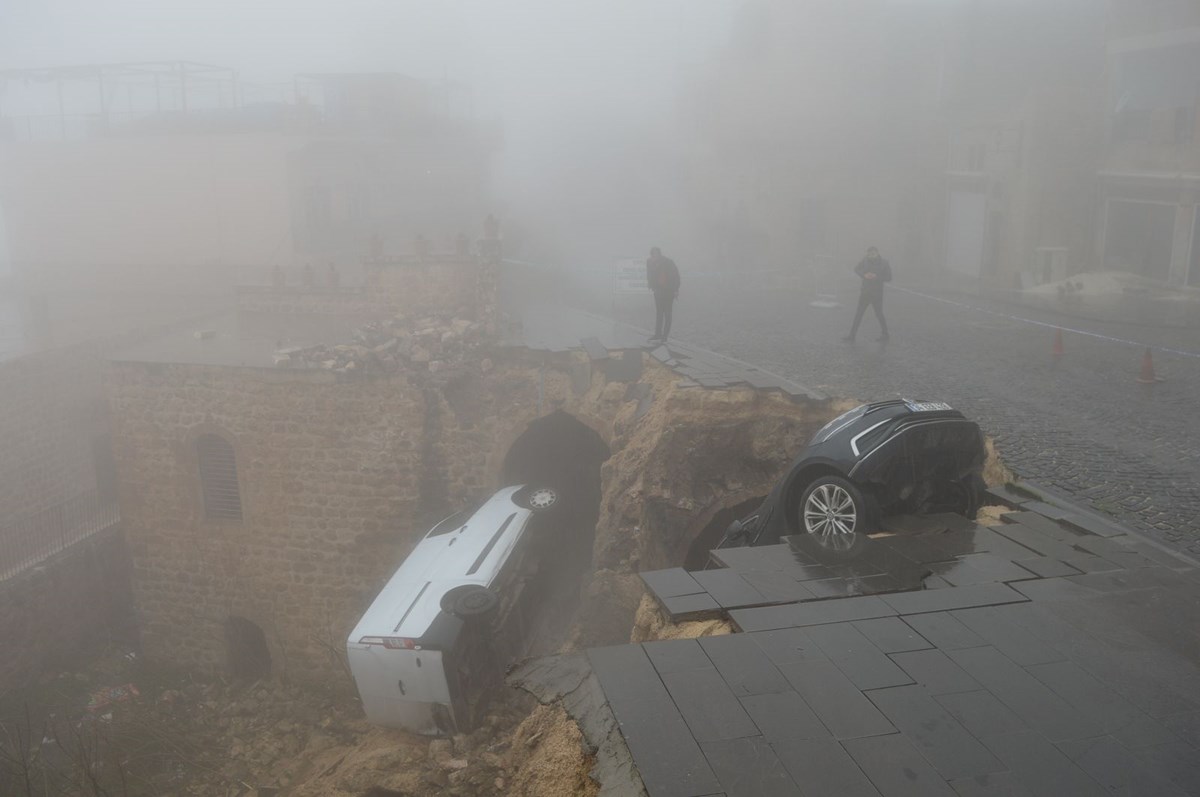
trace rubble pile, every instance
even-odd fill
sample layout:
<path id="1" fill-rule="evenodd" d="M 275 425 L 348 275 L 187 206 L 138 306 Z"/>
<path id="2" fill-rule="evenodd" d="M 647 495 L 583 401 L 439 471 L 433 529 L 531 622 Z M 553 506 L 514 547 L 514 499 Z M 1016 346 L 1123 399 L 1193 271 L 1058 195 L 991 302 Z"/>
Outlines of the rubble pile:
<path id="1" fill-rule="evenodd" d="M 0 713 L 0 793 L 9 794 L 11 754 L 21 752 L 41 781 L 70 790 L 83 760 L 96 770 L 100 787 L 135 797 L 197 797 L 217 794 L 234 796 L 355 797 L 370 794 L 466 797 L 501 794 L 532 795 L 559 793 L 557 783 L 585 783 L 590 766 L 573 723 L 562 713 L 530 719 L 535 701 L 521 691 L 503 689 L 476 730 L 449 738 L 434 739 L 368 725 L 354 696 L 270 680 L 242 683 L 163 675 L 120 657 L 97 661 L 88 672 L 48 674 L 42 689 L 54 704 L 48 719 L 30 728 L 8 726 L 13 717 L 23 717 L 23 707 Z M 19 736 L 43 740 L 24 751 L 7 750 L 2 740 Z M 121 699 L 94 706 L 96 695 L 119 694 Z M 97 685 L 129 681 L 118 688 Z"/>
<path id="2" fill-rule="evenodd" d="M 476 358 L 488 339 L 482 323 L 454 315 L 428 316 L 413 318 L 398 314 L 390 320 L 366 324 L 354 331 L 352 343 L 332 345 L 324 344 L 306 347 L 281 348 L 275 352 L 274 360 L 277 367 L 290 368 L 320 368 L 343 374 L 394 372 L 411 367 L 435 372 L 453 367 Z M 484 359 L 482 363 L 486 371 L 490 361 Z"/>

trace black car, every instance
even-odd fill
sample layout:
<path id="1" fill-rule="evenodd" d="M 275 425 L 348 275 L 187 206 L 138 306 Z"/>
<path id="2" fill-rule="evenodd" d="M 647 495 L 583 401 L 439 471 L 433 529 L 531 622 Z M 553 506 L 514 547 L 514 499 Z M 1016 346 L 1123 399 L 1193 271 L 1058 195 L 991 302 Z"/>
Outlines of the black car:
<path id="1" fill-rule="evenodd" d="M 811 540 L 829 551 L 847 551 L 877 529 L 879 520 L 886 515 L 955 512 L 974 519 L 985 488 L 982 475 L 986 455 L 981 428 L 945 403 L 899 399 L 861 405 L 839 416 L 821 429 L 754 513 L 730 525 L 719 547 L 774 544 L 784 535 L 811 535 Z"/>

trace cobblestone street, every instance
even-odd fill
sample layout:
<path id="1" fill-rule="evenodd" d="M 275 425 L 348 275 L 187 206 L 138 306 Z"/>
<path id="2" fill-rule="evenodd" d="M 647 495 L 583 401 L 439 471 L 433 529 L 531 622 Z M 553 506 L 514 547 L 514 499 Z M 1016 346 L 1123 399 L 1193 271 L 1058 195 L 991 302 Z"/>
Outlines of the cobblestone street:
<path id="1" fill-rule="evenodd" d="M 1056 364 L 1052 355 L 1053 332 L 1047 328 L 890 289 L 885 307 L 893 337 L 886 345 L 874 342 L 879 330 L 869 310 L 855 345 L 840 341 L 852 322 L 854 295 L 844 291 L 838 308 L 814 308 L 805 296 L 788 297 L 787 292 L 717 298 L 697 290 L 677 303 L 673 336 L 751 362 L 827 393 L 872 400 L 899 395 L 947 400 L 980 423 L 995 438 L 1004 460 L 1019 474 L 1076 497 L 1173 547 L 1200 555 L 1200 426 L 1195 407 L 1200 391 L 1200 358 L 1155 352 L 1155 368 L 1164 381 L 1150 386 L 1137 383 L 1143 348 L 1065 333 L 1065 353 Z M 1061 318 L 1063 326 L 1188 351 L 1200 350 L 1197 331 L 1112 325 Z M 954 300 L 1030 319 L 1054 320 L 1045 314 L 975 298 Z"/>

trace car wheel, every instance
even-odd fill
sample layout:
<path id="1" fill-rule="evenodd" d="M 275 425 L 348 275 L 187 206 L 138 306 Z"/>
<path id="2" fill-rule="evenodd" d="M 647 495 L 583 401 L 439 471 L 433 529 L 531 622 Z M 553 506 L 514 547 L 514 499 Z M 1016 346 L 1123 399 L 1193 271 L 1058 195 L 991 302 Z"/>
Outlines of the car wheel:
<path id="1" fill-rule="evenodd" d="M 847 552 L 865 539 L 871 519 L 871 504 L 859 487 L 841 476 L 828 475 L 819 477 L 809 484 L 803 493 L 799 505 L 798 528 L 824 549 L 833 552 Z"/>
<path id="2" fill-rule="evenodd" d="M 495 612 L 499 605 L 499 597 L 497 593 L 485 587 L 477 585 L 465 585 L 449 590 L 443 597 L 441 601 L 441 608 L 445 611 L 463 619 L 476 619 L 486 617 Z"/>
<path id="3" fill-rule="evenodd" d="M 519 505 L 535 513 L 550 512 L 560 501 L 559 491 L 543 486 L 525 488 L 516 495 L 515 500 Z"/>

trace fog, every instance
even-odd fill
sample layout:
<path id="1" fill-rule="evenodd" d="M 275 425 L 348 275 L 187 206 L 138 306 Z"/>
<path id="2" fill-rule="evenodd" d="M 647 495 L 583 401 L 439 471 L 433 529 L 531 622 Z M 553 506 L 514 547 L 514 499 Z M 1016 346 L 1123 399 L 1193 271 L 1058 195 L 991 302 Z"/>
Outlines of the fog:
<path id="1" fill-rule="evenodd" d="M 441 2 L 306 2 L 149 4 L 128 0 L 97 3 L 56 2 L 6 5 L 0 12 L 0 65 L 10 69 L 128 62 L 189 60 L 231 68 L 247 87 L 289 84 L 296 73 L 395 72 L 430 81 L 450 80 L 465 87 L 471 114 L 500 124 L 502 143 L 492 162 L 492 203 L 498 211 L 538 225 L 546 236 L 559 224 L 586 216 L 610 231 L 604 256 L 646 248 L 649 230 L 618 232 L 618 226 L 638 221 L 639 214 L 611 207 L 636 198 L 644 139 L 675 121 L 681 85 L 724 45 L 736 3 L 726 0 L 698 4 L 677 0 L 563 3 L 544 0 L 507 4 L 484 0 Z M 604 225 L 605 212 L 616 212 L 620 225 Z M 612 181 L 613 167 L 629 173 L 624 180 Z"/>
<path id="2" fill-rule="evenodd" d="M 1160 0 L 0 0 L 0 795 L 260 795 L 337 797 L 746 793 L 754 777 L 783 794 L 823 781 L 882 795 L 1015 783 L 1047 794 L 1046 776 L 1102 790 L 1125 776 L 1196 794 L 1197 640 L 1200 527 L 1200 1 Z M 1128 704 L 1097 739 L 1089 702 L 1115 695 Z M 1019 735 L 974 722 L 972 706 L 1003 705 Z"/>

